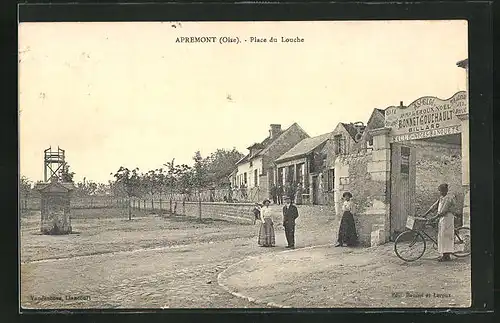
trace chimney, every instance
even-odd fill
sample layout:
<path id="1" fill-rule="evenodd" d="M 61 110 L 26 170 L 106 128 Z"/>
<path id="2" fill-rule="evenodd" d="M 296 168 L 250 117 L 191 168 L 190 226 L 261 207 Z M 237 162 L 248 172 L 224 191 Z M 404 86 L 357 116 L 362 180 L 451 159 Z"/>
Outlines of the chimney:
<path id="1" fill-rule="evenodd" d="M 270 138 L 272 139 L 278 136 L 281 132 L 281 125 L 279 124 L 271 124 L 270 127 L 270 131 L 269 129 L 270 134 Z"/>

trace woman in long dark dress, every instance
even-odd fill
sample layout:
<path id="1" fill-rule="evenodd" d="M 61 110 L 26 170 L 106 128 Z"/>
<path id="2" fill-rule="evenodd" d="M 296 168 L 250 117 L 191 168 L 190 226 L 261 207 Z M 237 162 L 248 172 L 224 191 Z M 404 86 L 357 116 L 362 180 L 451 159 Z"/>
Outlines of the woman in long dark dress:
<path id="1" fill-rule="evenodd" d="M 336 247 L 349 246 L 355 246 L 357 243 L 357 236 L 353 214 L 354 208 L 352 201 L 351 200 L 353 195 L 349 192 L 345 192 L 343 195 L 343 199 L 344 201 L 342 207 L 343 214 L 341 220 Z"/>

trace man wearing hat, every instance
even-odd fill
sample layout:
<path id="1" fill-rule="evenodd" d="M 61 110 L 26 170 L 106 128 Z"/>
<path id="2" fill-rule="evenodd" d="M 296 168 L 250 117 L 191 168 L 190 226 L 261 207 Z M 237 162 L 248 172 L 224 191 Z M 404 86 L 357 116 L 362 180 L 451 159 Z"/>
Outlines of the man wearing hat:
<path id="1" fill-rule="evenodd" d="M 296 206 L 292 204 L 292 199 L 288 196 L 284 197 L 285 205 L 283 208 L 283 224 L 285 231 L 285 233 L 288 244 L 287 248 L 294 248 L 295 246 L 294 231 L 295 233 L 295 221 L 299 215 Z"/>

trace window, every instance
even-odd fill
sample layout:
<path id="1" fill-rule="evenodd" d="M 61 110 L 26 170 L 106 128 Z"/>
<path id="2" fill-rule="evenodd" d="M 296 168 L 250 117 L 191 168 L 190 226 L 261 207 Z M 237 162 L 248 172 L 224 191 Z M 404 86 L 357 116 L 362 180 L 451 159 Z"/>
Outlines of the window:
<path id="1" fill-rule="evenodd" d="M 328 191 L 332 191 L 334 190 L 335 176 L 335 170 L 333 169 L 329 169 L 328 172 L 327 176 L 328 178 Z"/>
<path id="2" fill-rule="evenodd" d="M 288 167 L 287 176 L 287 182 L 292 182 L 296 179 L 294 179 L 295 176 L 294 171 L 294 167 L 293 165 Z"/>
<path id="3" fill-rule="evenodd" d="M 258 185 L 258 169 L 254 170 L 254 187 L 257 187 Z"/>
<path id="4" fill-rule="evenodd" d="M 302 182 L 300 183 L 304 184 L 304 163 L 297 165 L 297 182 Z"/>
<path id="5" fill-rule="evenodd" d="M 367 148 L 373 148 L 373 137 L 371 137 L 367 142 Z"/>
<path id="6" fill-rule="evenodd" d="M 346 154 L 346 140 L 344 136 L 340 135 L 336 135 L 334 138 L 335 146 L 335 152 L 337 155 Z"/>
<path id="7" fill-rule="evenodd" d="M 245 172 L 244 175 L 244 181 L 243 181 L 246 186 L 247 184 L 247 172 Z"/>

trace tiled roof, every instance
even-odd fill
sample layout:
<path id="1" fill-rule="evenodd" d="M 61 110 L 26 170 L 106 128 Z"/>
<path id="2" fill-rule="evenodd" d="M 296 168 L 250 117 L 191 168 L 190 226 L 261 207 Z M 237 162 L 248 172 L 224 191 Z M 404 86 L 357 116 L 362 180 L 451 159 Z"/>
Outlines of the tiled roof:
<path id="1" fill-rule="evenodd" d="M 268 147 L 278 138 L 283 134 L 286 130 L 282 131 L 277 135 L 273 138 L 267 137 L 261 142 L 260 143 L 256 143 L 249 147 L 258 146 L 263 147 L 257 153 L 252 156 L 251 157 L 250 153 L 245 156 L 236 163 L 236 165 L 238 165 L 249 161 L 253 158 L 259 155 Z"/>
<path id="2" fill-rule="evenodd" d="M 325 142 L 331 137 L 331 133 L 327 133 L 322 135 L 310 138 L 306 138 L 301 141 L 296 145 L 284 154 L 277 159 L 276 162 L 284 161 L 303 156 L 311 152 L 316 148 Z"/>
<path id="3" fill-rule="evenodd" d="M 342 124 L 351 137 L 354 139 L 356 135 L 358 132 L 356 128 L 353 124 L 342 123 Z"/>
<path id="4" fill-rule="evenodd" d="M 236 164 L 236 166 L 241 164 L 247 162 L 251 161 L 253 158 L 264 155 L 270 148 L 274 142 L 286 132 L 293 128 L 295 126 L 301 129 L 299 125 L 296 122 L 286 129 L 287 130 L 282 131 L 273 138 L 269 137 L 267 137 L 258 145 L 262 145 L 264 148 L 259 151 L 252 156 L 248 154 L 239 161 Z"/>
<path id="5" fill-rule="evenodd" d="M 39 191 L 43 191 L 44 190 L 50 186 L 59 186 L 64 188 L 67 190 L 74 190 L 75 188 L 74 184 L 73 183 L 59 182 L 49 182 L 45 183 L 40 183 L 36 184 L 35 189 Z"/>

